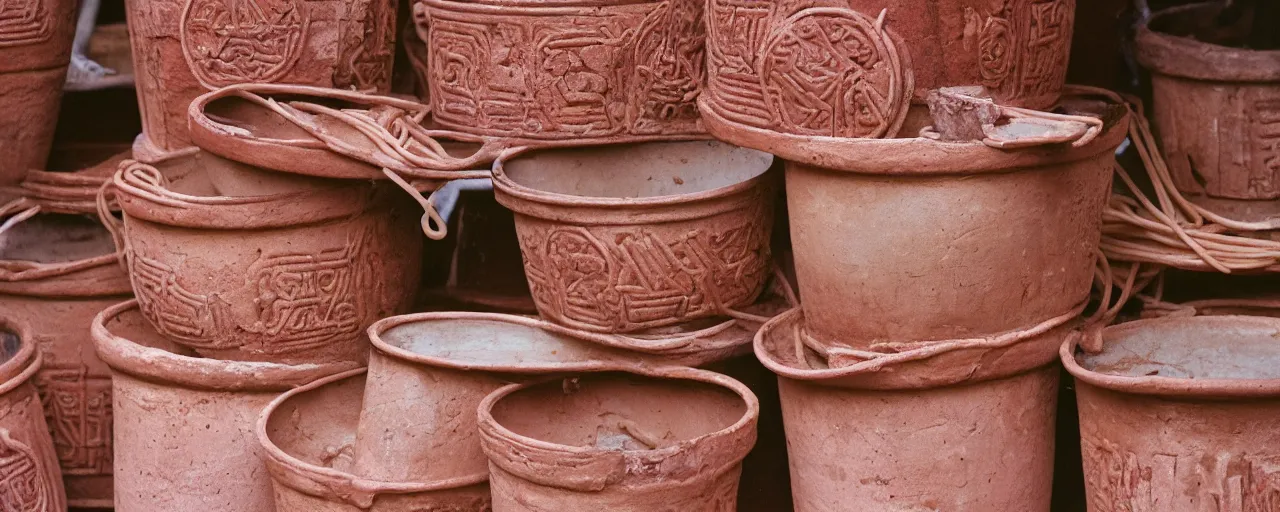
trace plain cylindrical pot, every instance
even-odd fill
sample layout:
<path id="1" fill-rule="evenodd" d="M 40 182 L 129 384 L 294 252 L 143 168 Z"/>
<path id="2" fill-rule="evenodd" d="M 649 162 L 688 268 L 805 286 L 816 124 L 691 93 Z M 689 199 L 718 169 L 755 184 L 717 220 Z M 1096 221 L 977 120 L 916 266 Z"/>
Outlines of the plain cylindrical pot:
<path id="1" fill-rule="evenodd" d="M 111 181 L 125 216 L 118 243 L 124 248 L 134 289 L 144 314 L 161 334 L 208 357 L 290 363 L 364 360 L 368 350 L 364 329 L 378 319 L 402 312 L 412 304 L 419 272 L 421 241 L 412 203 L 400 196 L 391 184 L 322 179 L 262 171 L 203 152 L 150 166 L 134 163 L 124 166 Z"/>
<path id="2" fill-rule="evenodd" d="M 1102 214 L 1110 189 L 1115 150 L 1126 136 L 1127 118 L 1122 107 L 1082 102 L 1067 107 L 1100 114 L 1107 126 L 1095 139 L 1079 148 L 1064 144 L 1000 150 L 977 142 L 945 142 L 922 138 L 845 140 L 815 139 L 733 130 L 734 137 L 751 138 L 786 161 L 787 204 L 798 285 L 809 333 L 823 343 L 855 349 L 892 349 L 894 345 L 983 336 L 1032 326 L 1066 314 L 1086 302 L 1092 282 Z"/>
<path id="3" fill-rule="evenodd" d="M 724 512 L 736 510 L 736 500 L 742 460 L 755 444 L 759 405 L 754 395 L 744 385 L 726 376 L 701 370 L 667 367 L 636 373 L 595 373 L 572 378 L 506 386 L 486 397 L 479 407 L 479 423 L 482 445 L 490 461 L 490 482 L 494 512 L 537 511 L 587 512 L 601 510 L 632 512 L 663 510 L 695 512 Z"/>
<path id="4" fill-rule="evenodd" d="M 1243 48 L 1241 42 L 1221 39 L 1222 34 L 1240 31 L 1216 25 L 1221 3 L 1201 3 L 1167 9 L 1153 14 L 1136 34 L 1136 56 L 1151 73 L 1152 97 L 1152 119 L 1176 189 L 1192 200 L 1219 214 L 1248 221 L 1259 220 L 1280 214 L 1280 206 L 1273 200 L 1280 199 L 1280 144 L 1280 50 L 1262 51 Z"/>
<path id="5" fill-rule="evenodd" d="M 126 7 L 144 131 L 134 146 L 134 158 L 151 163 L 192 145 L 187 128 L 187 106 L 194 98 L 214 88 L 241 83 L 285 83 L 349 89 L 389 91 L 396 33 L 396 2 L 392 0 L 126 0 Z"/>
<path id="6" fill-rule="evenodd" d="M 778 376 L 795 512 L 868 511 L 1049 511 L 1052 487 L 1059 371 L 1053 363 L 1053 351 L 1067 333 L 1064 327 L 999 349 L 975 344 L 902 362 L 830 368 L 806 351 L 801 361 L 796 337 L 803 330 L 804 314 L 799 309 L 777 316 L 758 332 L 755 344 L 756 356 Z"/>
<path id="7" fill-rule="evenodd" d="M 628 349 L 624 339 L 601 335 L 583 335 L 545 321 L 514 315 L 479 313 L 444 312 L 407 315 L 385 319 L 370 327 L 369 336 L 373 346 L 364 401 L 354 447 L 354 465 L 356 473 L 369 478 L 392 481 L 437 481 L 485 471 L 487 460 L 482 452 L 473 412 L 483 398 L 504 385 L 546 375 L 559 375 L 664 365 L 695 366 L 723 360 L 739 352 L 740 340 L 749 341 L 750 333 L 703 340 L 668 352 L 648 353 Z"/>
<path id="8" fill-rule="evenodd" d="M 1064 343 L 1060 355 L 1069 372 L 1075 377 L 1087 498 L 1091 510 L 1117 510 L 1179 512 L 1267 510 L 1274 507 L 1280 476 L 1274 462 L 1280 458 L 1280 427 L 1275 420 L 1280 413 L 1280 344 L 1280 318 L 1240 316 L 1214 316 L 1141 320 L 1105 328 L 1103 350 L 1097 354 L 1078 351 L 1074 343 Z"/>
<path id="9" fill-rule="evenodd" d="M 107 307 L 125 299 L 132 293 L 127 276 L 119 264 L 110 233 L 95 221 L 82 216 L 61 214 L 40 214 L 4 232 L 0 255 L 0 318 L 25 326 L 43 356 L 42 368 L 33 381 L 40 391 L 66 488 L 68 504 L 73 507 L 110 507 L 112 503 L 112 419 L 110 369 L 95 356 L 89 332 L 94 316 Z"/>
<path id="10" fill-rule="evenodd" d="M 58 458 L 50 435 L 34 378 L 41 367 L 41 357 L 29 329 L 6 318 L 0 318 L 0 505 L 7 511 L 53 512 L 66 510 L 67 504 L 63 485 L 58 468 Z"/>
<path id="11" fill-rule="evenodd" d="M 75 22 L 78 2 L 74 0 L 21 0 L 0 4 L 0 92 L 0 140 L 5 141 L 0 146 L 0 185 L 14 184 L 22 180 L 29 169 L 44 169 L 52 143 L 75 30 Z"/>
<path id="12" fill-rule="evenodd" d="M 551 321 L 583 331 L 615 333 L 670 326 L 720 314 L 753 303 L 763 290 L 771 269 L 770 248 L 776 175 L 768 172 L 774 160 L 771 155 L 714 141 L 693 141 L 543 150 L 505 155 L 494 164 L 495 198 L 515 213 L 516 227 L 532 296 L 541 315 Z"/>
<path id="13" fill-rule="evenodd" d="M 134 512 L 171 512 L 177 510 L 202 510 L 226 512 L 274 512 L 271 484 L 253 430 L 262 408 L 285 390 L 358 367 L 357 363 L 285 365 L 273 363 L 225 361 L 200 358 L 156 332 L 140 312 L 137 301 L 132 300 L 103 310 L 94 320 L 92 333 L 99 357 L 111 367 L 115 442 L 115 509 Z"/>
<path id="14" fill-rule="evenodd" d="M 265 463 L 275 486 L 275 512 L 401 512 L 414 511 L 485 512 L 489 510 L 488 474 L 485 470 L 453 478 L 424 482 L 382 481 L 353 472 L 351 452 L 365 388 L 365 370 L 359 369 L 325 378 L 287 392 L 269 403 L 259 417 L 256 433 L 263 450 Z"/>
<path id="15" fill-rule="evenodd" d="M 683 139 L 705 137 L 695 102 L 705 75 L 705 28 L 702 20 L 703 0 L 416 0 L 416 19 L 428 49 L 429 96 L 434 120 L 444 127 L 472 134 L 498 137 L 523 144 L 585 144 L 661 139 Z"/>

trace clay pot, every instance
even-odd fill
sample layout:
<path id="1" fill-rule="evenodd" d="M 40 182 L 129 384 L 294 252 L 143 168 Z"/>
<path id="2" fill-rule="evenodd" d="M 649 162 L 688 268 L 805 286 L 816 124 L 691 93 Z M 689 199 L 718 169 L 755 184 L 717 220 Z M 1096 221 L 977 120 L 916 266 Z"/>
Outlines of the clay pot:
<path id="1" fill-rule="evenodd" d="M 1274 418 L 1280 413 L 1280 377 L 1276 370 L 1280 319 L 1242 316 L 1146 319 L 1105 328 L 1103 349 L 1099 354 L 1078 353 L 1074 342 L 1063 343 L 1060 358 L 1075 378 L 1087 498 L 1090 510 L 1155 510 L 1177 512 L 1212 510 L 1264 510 L 1272 505 L 1280 481 L 1274 468 L 1280 434 Z"/>
<path id="2" fill-rule="evenodd" d="M 112 422 L 110 371 L 96 356 L 88 333 L 93 317 L 99 312 L 131 295 L 129 279 L 117 262 L 117 255 L 109 232 L 95 221 L 82 216 L 62 214 L 39 214 L 0 235 L 0 317 L 25 328 L 43 356 L 43 365 L 33 382 L 39 388 L 65 483 L 70 507 L 110 507 L 112 503 Z"/>
<path id="3" fill-rule="evenodd" d="M 397 512 L 414 510 L 468 512 L 490 511 L 486 471 L 424 483 L 378 481 L 352 473 L 352 440 L 355 435 L 365 388 L 365 370 L 359 369 L 325 378 L 287 392 L 268 404 L 258 420 L 256 433 L 275 487 L 275 512 Z"/>
<path id="4" fill-rule="evenodd" d="M 771 273 L 770 247 L 776 179 L 770 171 L 772 155 L 717 142 L 697 141 L 635 144 L 520 152 L 505 155 L 494 164 L 495 196 L 499 203 L 513 210 L 530 289 L 539 312 L 545 319 L 580 330 L 605 333 L 631 332 L 679 324 L 726 313 L 756 301 Z"/>
<path id="5" fill-rule="evenodd" d="M 41 357 L 29 329 L 6 318 L 0 318 L 0 490 L 0 503 L 5 510 L 24 511 L 66 511 L 67 504 L 63 485 L 58 469 L 58 457 L 46 423 L 34 378 L 41 367 Z"/>
<path id="6" fill-rule="evenodd" d="M 550 510 L 580 512 L 595 510 L 626 511 L 674 510 L 704 512 L 734 511 L 742 460 L 755 442 L 759 405 L 755 397 L 743 384 L 722 375 L 700 370 L 667 367 L 645 371 L 641 374 L 599 373 L 568 379 L 505 386 L 486 397 L 479 407 L 479 425 L 483 448 L 490 461 L 490 481 L 494 512 Z"/>
<path id="7" fill-rule="evenodd" d="M 1066 325 L 1024 333 L 1021 337 L 1001 343 L 956 340 L 939 351 L 931 347 L 906 351 L 844 367 L 833 367 L 796 339 L 803 334 L 805 314 L 799 309 L 777 316 L 760 330 L 755 341 L 756 355 L 764 365 L 779 375 L 779 391 L 786 434 L 796 512 L 896 510 L 1049 511 L 1052 484 L 1059 369 L 1054 364 L 1054 349 L 1068 333 Z"/>
<path id="8" fill-rule="evenodd" d="M 44 169 L 51 148 L 74 35 L 77 0 L 24 0 L 0 4 L 0 68 L 0 140 L 6 141 L 0 146 L 0 186 L 20 182 L 29 169 Z"/>
<path id="9" fill-rule="evenodd" d="M 368 348 L 363 329 L 378 319 L 405 311 L 412 303 L 419 271 L 421 243 L 411 205 L 387 184 L 322 179 L 262 171 L 203 152 L 150 166 L 136 163 L 124 165 L 111 181 L 125 216 L 116 244 L 123 248 L 141 310 L 162 335 L 207 357 L 291 363 L 365 360 Z"/>
<path id="10" fill-rule="evenodd" d="M 584 334 L 545 321 L 519 316 L 498 314 L 450 312 L 406 315 L 382 320 L 369 329 L 373 346 L 363 408 L 354 448 L 355 473 L 371 478 L 392 481 L 436 481 L 484 471 L 487 465 L 471 413 L 485 396 L 508 383 L 525 381 L 535 377 L 667 365 L 698 366 L 740 354 L 752 331 L 737 326 L 691 343 L 687 339 L 672 348 L 648 347 L 652 352 L 641 352 L 643 340 L 617 336 Z"/>
<path id="11" fill-rule="evenodd" d="M 1278 157 L 1274 124 L 1280 122 L 1280 51 L 1262 51 L 1240 48 L 1233 34 L 1238 27 L 1217 27 L 1215 23 L 1221 3 L 1204 3 L 1171 8 L 1154 14 L 1137 30 L 1136 52 L 1139 62 L 1151 71 L 1152 117 L 1175 187 L 1190 200 L 1227 217 L 1251 222 L 1280 215 L 1280 179 L 1274 160 Z"/>
<path id="12" fill-rule="evenodd" d="M 503 138 L 514 145 L 587 144 L 662 139 L 706 138 L 694 102 L 705 74 L 703 6 L 702 0 L 565 0 L 550 2 L 520 0 L 416 0 L 415 17 L 428 48 L 429 94 L 434 120 L 443 127 L 469 133 Z"/>
<path id="13" fill-rule="evenodd" d="M 192 145 L 186 122 L 188 104 L 199 95 L 218 87 L 241 83 L 290 83 L 349 89 L 388 91 L 390 86 L 398 2 L 391 0 L 252 0 L 245 2 L 226 0 L 126 0 L 139 102 L 142 110 L 143 132 L 134 145 L 134 158 L 152 163 Z"/>
<path id="14" fill-rule="evenodd" d="M 1068 111 L 1101 115 L 1105 127 L 1085 145 L 1053 144 L 1001 150 L 979 142 L 945 142 L 923 138 L 845 140 L 804 138 L 759 130 L 741 130 L 711 123 L 717 135 L 758 147 L 786 159 L 787 199 L 796 272 L 809 334 L 821 344 L 855 350 L 892 351 L 933 340 L 987 336 L 1033 325 L 1068 314 L 1088 299 L 1100 235 L 1101 213 L 1108 196 L 1116 148 L 1126 136 L 1127 118 L 1122 107 L 1076 98 L 1063 104 Z M 918 126 L 928 121 L 918 109 L 907 124 Z"/>
<path id="15" fill-rule="evenodd" d="M 91 332 L 100 358 L 111 367 L 115 432 L 115 508 L 132 511 L 214 510 L 232 512 L 274 512 L 270 477 L 266 473 L 253 427 L 263 407 L 285 390 L 357 367 L 358 363 L 307 364 L 292 366 L 273 363 L 224 361 L 200 358 L 188 350 L 165 339 L 142 314 L 137 301 L 132 300 L 103 310 L 94 320 Z"/>

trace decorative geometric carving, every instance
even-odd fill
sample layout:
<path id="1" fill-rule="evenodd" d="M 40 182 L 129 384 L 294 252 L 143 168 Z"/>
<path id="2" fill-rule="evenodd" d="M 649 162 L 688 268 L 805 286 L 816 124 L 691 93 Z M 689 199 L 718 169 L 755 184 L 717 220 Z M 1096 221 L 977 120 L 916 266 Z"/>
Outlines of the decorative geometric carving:
<path id="1" fill-rule="evenodd" d="M 192 72 L 203 85 L 212 88 L 241 83 L 274 82 L 284 77 L 293 67 L 302 52 L 310 18 L 301 0 L 189 0 L 182 17 L 181 33 L 183 50 Z"/>
<path id="2" fill-rule="evenodd" d="M 0 0 L 0 48 L 26 45 L 44 42 L 52 36 L 53 28 L 53 22 L 45 0 Z"/>
<path id="3" fill-rule="evenodd" d="M 1195 509 L 1209 512 L 1280 512 L 1280 458 L 1227 453 L 1181 456 L 1174 454 L 1156 454 L 1148 461 L 1106 439 L 1084 438 L 1082 444 L 1089 511 L 1094 512 L 1161 512 L 1169 509 L 1172 500 L 1186 499 L 1189 492 L 1201 508 Z"/>
<path id="4" fill-rule="evenodd" d="M 358 16 L 341 27 L 341 52 L 334 74 L 334 85 L 339 88 L 354 88 L 358 90 L 373 90 L 390 81 L 391 63 L 393 59 L 396 22 L 394 9 L 388 2 L 372 0 L 352 0 L 350 10 Z"/>
<path id="5" fill-rule="evenodd" d="M 1005 103 L 1017 102 L 1023 99 L 1048 94 L 1060 88 L 1065 79 L 1066 67 L 1073 27 L 1074 2 L 1067 0 L 997 0 L 992 3 L 991 10 L 980 14 L 972 8 L 965 8 L 966 34 L 976 33 L 979 68 L 983 84 Z"/>
<path id="6" fill-rule="evenodd" d="M 88 368 L 82 364 L 57 361 L 52 351 L 45 351 L 45 361 L 36 381 L 63 475 L 106 475 L 112 473 L 112 437 L 111 380 L 109 376 L 89 375 Z"/>
<path id="7" fill-rule="evenodd" d="M 5 428 L 0 428 L 0 512 L 50 512 L 53 501 L 37 455 L 29 446 L 12 438 L 10 431 Z"/>
<path id="8" fill-rule="evenodd" d="M 1264 99 L 1253 102 L 1247 113 L 1250 123 L 1252 165 L 1248 183 L 1249 191 L 1259 197 L 1266 197 L 1280 192 L 1280 143 L 1280 99 Z"/>

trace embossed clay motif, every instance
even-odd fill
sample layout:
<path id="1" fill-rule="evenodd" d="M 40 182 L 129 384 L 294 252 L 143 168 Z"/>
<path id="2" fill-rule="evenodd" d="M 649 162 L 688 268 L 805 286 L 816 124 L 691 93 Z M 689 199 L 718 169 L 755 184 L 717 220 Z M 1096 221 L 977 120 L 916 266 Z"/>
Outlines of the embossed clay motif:
<path id="1" fill-rule="evenodd" d="M 41 359 L 30 330 L 10 318 L 0 318 L 0 510 L 7 512 L 48 512 L 66 510 L 66 499 L 58 468 L 58 457 L 48 430 L 34 378 L 41 365 Z"/>
<path id="2" fill-rule="evenodd" d="M 771 272 L 770 241 L 776 180 L 769 171 L 773 156 L 717 142 L 695 141 L 548 150 L 509 155 L 494 164 L 496 200 L 516 212 L 516 226 L 531 291 L 541 316 L 554 322 L 583 331 L 618 333 L 675 325 L 700 318 L 725 314 L 755 301 Z"/>
<path id="3" fill-rule="evenodd" d="M 608 141 L 697 137 L 703 133 L 695 103 L 705 76 L 705 35 L 702 0 L 575 0 L 551 2 L 491 0 L 473 1 L 441 0 L 416 0 L 415 17 L 428 49 L 429 96 L 435 120 L 445 127 L 465 132 L 519 140 Z"/>
<path id="4" fill-rule="evenodd" d="M 1280 334 L 1280 318 L 1244 316 L 1205 316 L 1150 319 L 1115 325 L 1104 330 L 1102 351 L 1094 354 L 1077 348 L 1073 340 L 1062 344 L 1060 356 L 1076 382 L 1083 461 L 1088 504 L 1091 512 L 1264 512 L 1280 509 L 1280 432 L 1273 418 L 1280 413 L 1280 374 L 1274 361 L 1280 356 L 1275 340 Z"/>
<path id="5" fill-rule="evenodd" d="M 400 312 L 411 304 L 416 288 L 421 245 L 411 204 L 401 199 L 389 185 L 347 182 L 264 172 L 202 152 L 161 163 L 158 168 L 128 161 L 111 181 L 126 218 L 117 230 L 141 310 L 161 334 L 208 357 L 297 363 L 364 360 L 367 352 L 364 329 L 375 320 Z"/>
<path id="6" fill-rule="evenodd" d="M 135 146 L 134 158 L 151 162 L 192 145 L 187 130 L 187 106 L 195 97 L 217 87 L 241 83 L 287 83 L 381 91 L 388 91 L 396 31 L 396 2 L 392 0 L 127 0 L 127 9 L 144 129 Z"/>
<path id="7" fill-rule="evenodd" d="M 1205 3 L 1171 8 L 1154 14 L 1138 31 L 1136 38 L 1137 58 L 1152 73 L 1152 119 L 1175 186 L 1192 201 L 1226 217 L 1255 222 L 1280 213 L 1272 200 L 1280 198 L 1280 51 L 1246 49 L 1236 37 L 1221 38 L 1223 31 L 1238 37 L 1249 25 L 1221 28 L 1214 23 L 1221 4 Z"/>
<path id="8" fill-rule="evenodd" d="M 513 512 L 606 510 L 628 512 L 671 510 L 703 512 L 734 512 L 742 461 L 755 442 L 760 405 L 755 395 L 740 382 L 713 372 L 684 368 L 667 367 L 622 373 L 599 373 L 503 387 L 486 397 L 479 407 L 479 429 L 482 446 L 490 461 L 490 483 L 495 511 Z"/>
<path id="9" fill-rule="evenodd" d="M 71 50 L 77 2 L 73 0 L 0 0 L 0 92 L 0 140 L 5 141 L 0 146 L 0 185 L 11 185 L 21 181 L 30 169 L 42 170 L 45 166 L 52 142 Z"/>

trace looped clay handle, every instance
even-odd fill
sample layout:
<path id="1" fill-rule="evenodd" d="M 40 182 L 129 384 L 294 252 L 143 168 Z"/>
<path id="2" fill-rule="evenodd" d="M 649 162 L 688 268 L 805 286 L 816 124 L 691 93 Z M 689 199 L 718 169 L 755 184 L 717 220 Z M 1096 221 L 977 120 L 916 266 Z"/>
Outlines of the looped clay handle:
<path id="1" fill-rule="evenodd" d="M 115 196 L 115 184 L 109 179 L 99 188 L 96 198 L 97 212 L 101 223 L 111 235 L 113 241 L 120 266 L 128 272 L 126 241 L 123 232 L 123 221 L 117 219 L 109 206 L 111 197 Z"/>
<path id="2" fill-rule="evenodd" d="M 1100 135 L 1104 125 L 1101 119 L 1094 117 L 1051 113 L 996 104 L 981 86 L 945 87 L 929 93 L 927 101 L 934 124 L 920 131 L 922 137 L 946 141 L 980 141 L 989 147 L 1006 150 L 1056 144 L 1069 144 L 1073 147 L 1083 147 Z"/>

